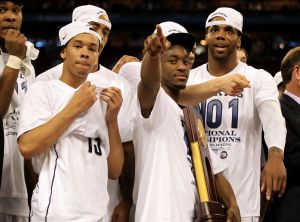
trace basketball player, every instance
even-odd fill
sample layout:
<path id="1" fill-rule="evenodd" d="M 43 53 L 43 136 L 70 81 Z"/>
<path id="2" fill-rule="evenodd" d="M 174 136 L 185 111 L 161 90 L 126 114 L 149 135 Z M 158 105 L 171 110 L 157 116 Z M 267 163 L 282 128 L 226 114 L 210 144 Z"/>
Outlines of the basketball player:
<path id="1" fill-rule="evenodd" d="M 35 76 L 35 72 L 30 60 L 37 58 L 38 50 L 34 49 L 32 44 L 26 41 L 26 36 L 20 31 L 23 18 L 22 9 L 24 1 L 20 0 L 0 0 L 0 6 L 1 10 L 0 17 L 0 70 L 0 112 L 3 123 L 4 133 L 4 146 L 0 146 L 2 150 L 4 148 L 3 169 L 1 166 L 2 179 L 0 193 L 0 222 L 9 222 L 13 221 L 22 222 L 28 221 L 29 210 L 27 196 L 26 186 L 24 176 L 24 160 L 19 151 L 17 140 L 17 131 L 19 123 L 19 117 L 20 107 L 23 101 L 24 96 L 30 83 Z"/>
<path id="2" fill-rule="evenodd" d="M 170 22 L 164 22 L 157 26 L 157 30 L 153 35 L 149 36 L 145 42 L 145 55 L 142 63 L 141 72 L 141 80 L 138 86 L 138 94 L 135 100 L 137 103 L 136 113 L 134 116 L 134 143 L 136 158 L 136 166 L 135 181 L 133 199 L 136 205 L 135 214 L 135 221 L 154 222 L 162 221 L 183 222 L 190 222 L 194 220 L 194 208 L 197 201 L 196 188 L 189 153 L 184 137 L 184 129 L 182 124 L 183 114 L 182 110 L 177 103 L 180 92 L 185 86 L 188 77 L 190 66 L 189 52 L 193 47 L 195 43 L 195 38 L 187 32 L 185 28 L 176 23 Z M 221 164 L 216 157 L 212 156 L 213 166 L 213 170 L 216 175 L 218 193 L 228 207 L 228 219 L 232 221 L 239 221 L 239 211 L 230 185 L 220 173 L 224 169 L 224 165 Z"/>
<path id="3" fill-rule="evenodd" d="M 265 193 L 267 200 L 271 198 L 272 193 L 276 193 L 280 196 L 284 193 L 286 181 L 286 172 L 283 162 L 283 152 L 286 132 L 285 123 L 280 108 L 278 100 L 278 94 L 275 83 L 271 75 L 263 70 L 259 70 L 237 60 L 237 49 L 241 43 L 241 35 L 243 23 L 243 16 L 237 11 L 231 8 L 221 7 L 209 15 L 206 21 L 206 39 L 208 50 L 208 63 L 191 70 L 189 84 L 194 84 L 213 79 L 222 76 L 228 76 L 234 73 L 239 73 L 247 78 L 251 83 L 251 88 L 246 90 L 239 96 L 229 96 L 224 93 L 220 93 L 206 100 L 199 105 L 199 109 L 205 122 L 205 128 L 208 136 L 208 140 L 211 147 L 217 154 L 222 161 L 228 164 L 228 168 L 224 172 L 224 174 L 231 184 L 235 193 L 240 210 L 243 222 L 250 221 L 259 221 L 260 207 L 260 190 Z M 269 148 L 268 155 L 268 160 L 261 174 L 260 169 L 261 141 L 261 135 L 262 127 L 264 128 L 265 136 L 265 140 Z M 261 188 L 259 185 L 261 181 Z"/>
<path id="4" fill-rule="evenodd" d="M 118 116 L 119 128 L 122 142 L 126 142 L 132 139 L 131 130 L 129 123 L 131 118 L 130 115 L 131 111 L 131 89 L 129 84 L 126 80 L 110 70 L 100 64 L 97 63 L 93 69 L 93 74 L 89 75 L 88 79 L 99 88 L 106 88 L 112 86 L 119 88 L 121 90 L 123 98 L 123 102 Z M 108 40 L 110 32 L 112 26 L 108 16 L 105 10 L 96 6 L 90 5 L 84 5 L 76 7 L 73 11 L 72 16 L 72 22 L 88 22 L 102 38 L 103 40 L 101 44 L 100 55 Z M 111 222 L 111 218 L 115 207 L 121 200 L 121 195 L 119 186 L 117 181 L 109 180 L 108 185 L 109 194 L 110 198 L 108 208 L 107 217 L 107 221 Z M 57 79 L 61 76 L 62 64 L 56 66 L 37 76 L 36 81 L 41 80 L 48 80 Z M 120 215 L 120 222 L 123 222 Z M 118 208 L 119 211 L 122 211 L 123 209 Z M 114 214 L 118 214 L 116 211 Z"/>
<path id="5" fill-rule="evenodd" d="M 24 101 L 21 113 L 19 135 L 20 150 L 25 158 L 33 158 L 35 170 L 39 172 L 39 180 L 32 197 L 31 221 L 101 221 L 106 214 L 108 201 L 107 184 L 107 177 L 115 179 L 120 175 L 123 163 L 123 152 L 118 131 L 117 117 L 122 101 L 121 91 L 114 87 L 103 89 L 97 96 L 98 89 L 88 81 L 86 81 L 88 75 L 93 69 L 98 60 L 101 47 L 101 36 L 85 23 L 76 22 L 67 25 L 60 29 L 59 36 L 62 47 L 61 56 L 64 61 L 62 74 L 59 80 L 43 81 L 35 82 Z"/>

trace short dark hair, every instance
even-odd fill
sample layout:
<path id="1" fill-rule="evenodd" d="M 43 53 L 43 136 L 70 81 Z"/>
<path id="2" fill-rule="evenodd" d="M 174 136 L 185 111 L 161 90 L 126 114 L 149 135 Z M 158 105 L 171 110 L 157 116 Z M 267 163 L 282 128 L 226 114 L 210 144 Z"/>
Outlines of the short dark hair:
<path id="1" fill-rule="evenodd" d="M 300 47 L 296 47 L 288 51 L 288 52 L 283 59 L 281 65 L 281 72 L 284 85 L 285 84 L 289 83 L 291 81 L 293 69 L 295 65 L 300 65 Z"/>

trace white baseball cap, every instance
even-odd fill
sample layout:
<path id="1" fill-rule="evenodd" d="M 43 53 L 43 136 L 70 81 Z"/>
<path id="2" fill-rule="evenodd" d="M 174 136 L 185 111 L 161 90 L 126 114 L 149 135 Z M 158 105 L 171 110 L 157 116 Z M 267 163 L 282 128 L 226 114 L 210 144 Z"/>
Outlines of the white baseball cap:
<path id="1" fill-rule="evenodd" d="M 105 25 L 107 28 L 111 29 L 112 26 L 110 20 L 108 19 L 108 21 L 100 18 L 98 18 L 102 15 L 106 15 L 109 19 L 107 12 L 103 9 L 99 7 L 92 5 L 81 5 L 83 6 L 79 6 L 74 9 L 72 15 L 72 21 L 75 22 L 86 22 L 86 23 L 90 22 L 94 22 Z"/>
<path id="2" fill-rule="evenodd" d="M 242 32 L 243 24 L 243 18 L 242 14 L 234 9 L 227 7 L 221 7 L 217 9 L 214 12 L 209 15 L 206 21 L 205 28 L 215 25 L 229 25 L 235 28 L 241 32 Z M 221 17 L 225 19 L 221 21 L 211 21 L 211 20 L 216 17 Z"/>
<path id="3" fill-rule="evenodd" d="M 73 22 L 64 26 L 59 30 L 59 34 L 60 44 L 62 46 L 66 45 L 72 38 L 80 34 L 84 33 L 88 33 L 92 34 L 97 37 L 101 45 L 102 40 L 101 36 L 96 32 L 93 30 L 91 26 L 86 23 L 74 22 Z"/>
<path id="4" fill-rule="evenodd" d="M 275 74 L 274 79 L 275 81 L 277 86 L 281 84 L 282 82 L 283 84 L 283 81 L 281 71 L 279 71 Z"/>
<path id="5" fill-rule="evenodd" d="M 187 31 L 184 27 L 177 23 L 170 21 L 166 21 L 168 22 L 163 22 L 159 24 L 162 30 L 163 35 L 170 41 L 172 45 L 175 44 L 183 45 L 184 46 L 188 48 L 190 52 L 192 50 L 195 44 L 195 39 L 194 35 L 193 35 Z M 153 32 L 156 33 L 156 30 Z"/>

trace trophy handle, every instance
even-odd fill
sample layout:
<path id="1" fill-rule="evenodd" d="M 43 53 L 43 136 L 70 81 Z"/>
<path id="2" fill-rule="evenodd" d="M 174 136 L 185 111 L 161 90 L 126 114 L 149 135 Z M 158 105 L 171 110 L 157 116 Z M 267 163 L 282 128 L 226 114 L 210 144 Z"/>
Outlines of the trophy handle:
<path id="1" fill-rule="evenodd" d="M 191 105 L 183 109 L 185 125 L 188 139 L 192 155 L 193 164 L 194 168 L 197 187 L 200 203 L 196 208 L 196 222 L 201 221 L 220 222 L 226 220 L 226 215 L 224 214 L 224 210 L 221 203 L 218 202 L 215 184 L 215 179 L 212 170 L 211 162 L 207 140 L 203 125 L 202 119 L 200 115 Z"/>

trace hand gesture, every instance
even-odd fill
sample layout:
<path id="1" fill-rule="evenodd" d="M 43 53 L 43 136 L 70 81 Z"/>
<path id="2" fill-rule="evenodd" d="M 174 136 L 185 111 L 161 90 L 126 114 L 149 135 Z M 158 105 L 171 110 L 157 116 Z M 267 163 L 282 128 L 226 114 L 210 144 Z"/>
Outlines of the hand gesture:
<path id="1" fill-rule="evenodd" d="M 5 47 L 9 55 L 13 55 L 19 57 L 20 59 L 24 59 L 26 55 L 26 47 L 25 43 L 27 40 L 27 38 L 22 34 L 18 31 L 13 29 L 9 29 L 5 37 Z"/>
<path id="2" fill-rule="evenodd" d="M 220 77 L 219 77 L 221 81 L 220 85 L 223 92 L 231 96 L 236 96 L 240 95 L 243 91 L 244 88 L 249 88 L 251 87 L 249 82 L 245 77 L 245 76 L 238 74 L 235 74 L 231 75 L 227 75 Z"/>
<path id="3" fill-rule="evenodd" d="M 161 25 L 157 25 L 156 27 L 156 31 L 158 31 L 147 37 L 147 38 L 144 42 L 144 50 L 145 52 L 150 54 L 150 56 L 155 57 L 157 57 L 163 51 L 169 48 L 170 46 L 170 42 L 163 36 L 161 27 L 159 26 Z"/>
<path id="4" fill-rule="evenodd" d="M 278 197 L 280 197 L 284 194 L 286 187 L 286 170 L 283 161 L 283 152 L 278 148 L 273 147 L 269 149 L 269 153 L 267 162 L 262 172 L 261 177 L 261 192 L 265 192 L 266 194 L 266 199 L 269 200 L 271 199 L 272 193 L 278 193 Z"/>
<path id="5" fill-rule="evenodd" d="M 123 100 L 122 97 L 121 90 L 115 87 L 111 87 L 109 88 L 103 89 L 100 93 L 100 99 L 106 102 L 107 104 L 107 110 L 105 118 L 106 118 L 107 123 L 111 123 L 112 122 L 117 121 L 117 116 L 121 106 Z"/>
<path id="6" fill-rule="evenodd" d="M 93 85 L 92 85 L 90 81 L 86 81 L 88 82 L 84 82 L 74 94 L 69 103 L 67 107 L 76 115 L 78 115 L 83 112 L 87 111 L 94 103 L 97 99 L 96 92 L 96 87 Z"/>

